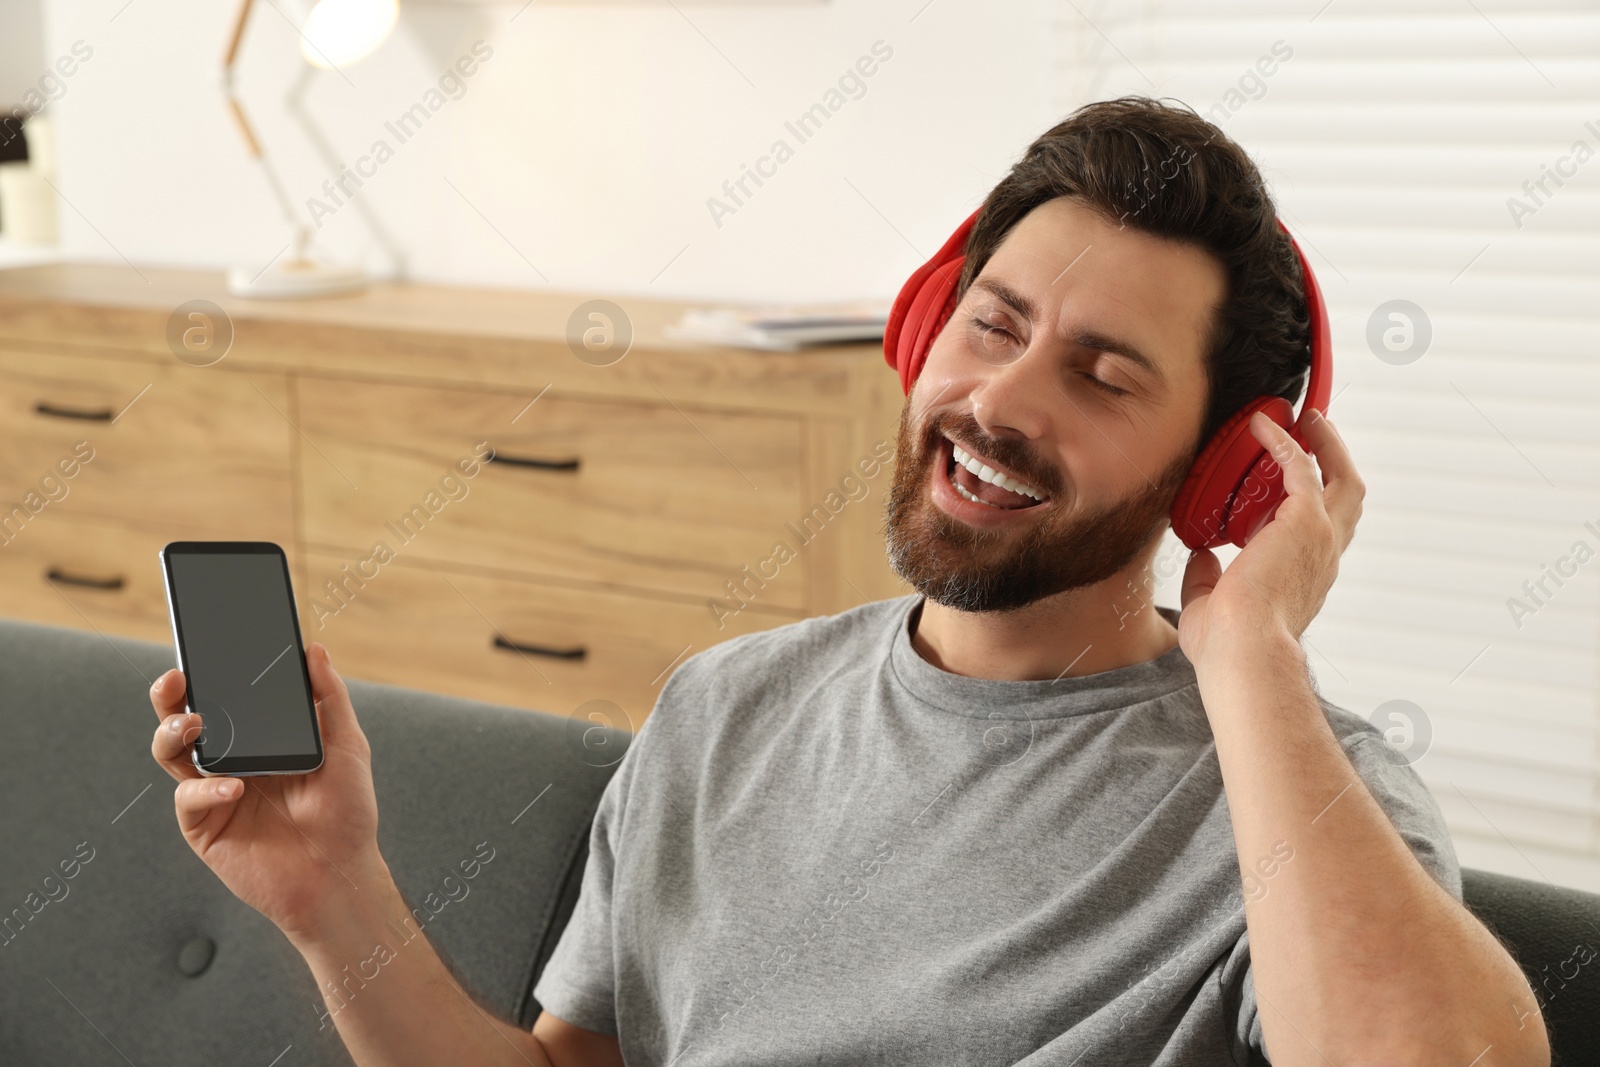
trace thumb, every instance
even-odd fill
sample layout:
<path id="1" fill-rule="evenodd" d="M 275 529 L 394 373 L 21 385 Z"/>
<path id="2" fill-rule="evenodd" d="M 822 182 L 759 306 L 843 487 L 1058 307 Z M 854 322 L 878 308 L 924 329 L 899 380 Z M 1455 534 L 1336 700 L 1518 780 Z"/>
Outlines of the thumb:
<path id="1" fill-rule="evenodd" d="M 1211 594 L 1222 573 L 1221 564 L 1210 549 L 1199 549 L 1193 551 L 1186 566 L 1181 588 L 1181 601 L 1182 609 L 1186 609 L 1193 600 Z"/>
<path id="2" fill-rule="evenodd" d="M 331 665 L 331 658 L 325 645 L 320 642 L 314 642 L 307 646 L 306 658 L 324 746 L 345 740 L 352 734 L 360 735 L 360 731 L 345 683 Z"/>

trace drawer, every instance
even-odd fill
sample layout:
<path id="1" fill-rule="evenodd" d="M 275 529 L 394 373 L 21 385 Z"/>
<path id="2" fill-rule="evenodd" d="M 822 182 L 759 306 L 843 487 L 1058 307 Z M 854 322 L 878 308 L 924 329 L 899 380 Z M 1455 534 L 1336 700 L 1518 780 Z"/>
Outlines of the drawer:
<path id="1" fill-rule="evenodd" d="M 794 418 L 682 409 L 680 405 L 596 401 L 522 394 L 301 378 L 296 382 L 299 425 L 316 448 L 301 454 L 305 540 L 308 545 L 366 551 L 379 541 L 403 559 L 467 565 L 709 598 L 728 598 L 725 582 L 737 578 L 759 608 L 800 609 L 805 606 L 806 555 L 794 559 L 791 524 L 800 520 L 804 461 L 802 421 Z M 487 440 L 496 458 L 461 478 L 456 463 Z M 770 562 L 780 541 L 789 554 Z M 745 566 L 771 577 L 741 575 Z"/>
<path id="2" fill-rule="evenodd" d="M 56 625 L 144 639 L 171 646 L 172 638 L 159 559 L 160 548 L 172 540 L 208 539 L 196 531 L 173 528 L 158 532 L 116 524 L 52 515 L 45 512 L 15 534 L 0 549 L 0 587 L 5 590 L 4 611 L 7 616 Z M 292 546 L 286 546 L 297 587 L 301 577 Z"/>
<path id="3" fill-rule="evenodd" d="M 298 578 L 304 640 L 325 642 L 339 671 L 347 676 L 567 715 L 601 709 L 625 729 L 639 729 L 673 668 L 695 652 L 739 634 L 770 628 L 796 619 L 748 609 L 717 624 L 707 607 L 660 598 L 558 586 L 523 578 L 499 578 L 407 564 L 401 560 L 358 568 L 351 558 L 309 550 Z M 328 581 L 344 583 L 338 598 L 327 592 Z"/>
<path id="4" fill-rule="evenodd" d="M 9 351 L 0 351 L 0 453 L 7 457 L 0 473 L 0 505 L 8 512 L 32 493 L 36 502 L 51 499 L 36 517 L 90 516 L 161 531 L 177 526 L 212 539 L 261 539 L 286 544 L 293 539 L 290 424 L 286 381 L 282 376 L 238 374 L 215 367 L 197 368 L 172 360 L 170 364 Z M 58 464 L 82 441 L 79 456 L 92 456 L 68 479 L 61 478 Z"/>

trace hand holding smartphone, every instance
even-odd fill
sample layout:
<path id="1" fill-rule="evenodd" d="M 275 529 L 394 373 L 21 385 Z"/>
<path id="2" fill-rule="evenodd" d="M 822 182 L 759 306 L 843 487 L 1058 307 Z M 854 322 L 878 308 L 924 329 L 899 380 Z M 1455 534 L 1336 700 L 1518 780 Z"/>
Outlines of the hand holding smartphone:
<path id="1" fill-rule="evenodd" d="M 377 845 L 378 812 L 371 771 L 371 751 L 344 685 L 320 642 L 302 648 L 285 556 L 277 545 L 254 542 L 174 542 L 160 553 L 181 669 L 168 670 L 154 682 L 149 695 L 159 721 L 152 740 L 152 757 L 177 782 L 174 803 L 179 828 L 191 848 L 237 896 L 276 924 L 298 947 L 315 943 L 355 907 L 369 905 L 392 880 Z"/>
<path id="2" fill-rule="evenodd" d="M 270 542 L 172 542 L 160 554 L 179 667 L 185 673 L 188 711 L 202 715 L 205 729 L 193 745 L 192 762 L 201 775 L 243 776 L 309 773 L 322 765 L 322 745 L 286 557 L 280 546 Z"/>

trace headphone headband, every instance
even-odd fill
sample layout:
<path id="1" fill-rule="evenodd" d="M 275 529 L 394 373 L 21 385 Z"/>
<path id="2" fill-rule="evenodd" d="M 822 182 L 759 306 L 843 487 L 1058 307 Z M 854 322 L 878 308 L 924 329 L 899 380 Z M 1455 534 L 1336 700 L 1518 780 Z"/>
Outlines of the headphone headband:
<path id="1" fill-rule="evenodd" d="M 1323 294 L 1309 261 L 1297 241 L 1280 218 L 1276 224 L 1287 236 L 1301 266 L 1303 291 L 1307 309 L 1310 356 L 1309 377 L 1299 415 L 1300 420 L 1305 417 L 1309 409 L 1325 412 L 1331 398 L 1331 328 Z"/>

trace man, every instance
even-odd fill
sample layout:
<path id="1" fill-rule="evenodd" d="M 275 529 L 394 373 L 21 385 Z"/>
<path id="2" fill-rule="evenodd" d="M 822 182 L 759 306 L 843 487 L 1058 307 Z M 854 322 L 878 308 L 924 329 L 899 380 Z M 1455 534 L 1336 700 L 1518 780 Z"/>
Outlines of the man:
<path id="1" fill-rule="evenodd" d="M 1364 486 L 1330 422 L 1309 419 L 1306 450 L 1262 415 L 1250 427 L 1281 468 L 1289 496 L 1225 571 L 1209 550 L 1188 559 L 1180 613 L 1149 603 L 1150 573 L 1174 494 L 1202 445 L 1227 417 L 1260 394 L 1296 395 L 1306 364 L 1306 314 L 1296 263 L 1257 170 L 1238 147 L 1189 110 L 1135 98 L 1087 106 L 1041 137 L 988 199 L 968 242 L 958 300 L 904 406 L 886 529 L 890 560 L 917 593 L 731 640 L 691 657 L 672 676 L 601 798 L 577 910 L 533 992 L 545 1010 L 530 1035 L 486 1018 L 455 992 L 431 951 L 395 962 L 383 989 L 347 1004 L 336 1024 L 358 1063 L 711 1064 L 1280 1064 L 1548 1065 L 1547 1039 L 1530 989 L 1513 960 L 1460 903 L 1460 871 L 1436 803 L 1370 725 L 1317 696 L 1298 639 L 1321 606 L 1359 515 Z M 378 852 L 365 742 L 323 647 L 308 654 L 321 705 L 328 763 L 283 802 L 300 831 L 186 768 L 180 673 L 157 682 L 157 756 L 178 778 L 179 826 L 223 881 L 283 928 L 323 983 L 405 909 Z M 291 838 L 299 831 L 381 893 L 356 894 Z"/>

